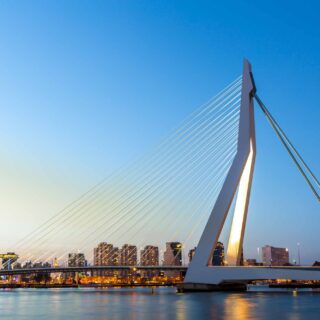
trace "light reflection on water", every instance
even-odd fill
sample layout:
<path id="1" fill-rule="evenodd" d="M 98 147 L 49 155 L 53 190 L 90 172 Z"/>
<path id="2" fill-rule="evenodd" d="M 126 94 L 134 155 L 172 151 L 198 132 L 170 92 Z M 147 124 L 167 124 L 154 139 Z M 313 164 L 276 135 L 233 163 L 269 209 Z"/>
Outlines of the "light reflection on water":
<path id="1" fill-rule="evenodd" d="M 27 289 L 5 290 L 0 291 L 0 320 L 12 319 L 55 319 L 75 319 L 79 320 L 90 319 L 98 320 L 103 319 L 123 319 L 142 320 L 147 319 L 160 320 L 175 319 L 179 320 L 200 319 L 242 320 L 255 319 L 288 319 L 292 320 L 311 319 L 320 319 L 320 294 L 304 293 L 293 294 L 289 293 L 221 293 L 223 292 L 177 294 L 173 288 L 157 288 L 153 294 L 149 288 L 121 289 L 112 289 Z"/>
<path id="2" fill-rule="evenodd" d="M 230 319 L 245 320 L 250 319 L 251 315 L 255 312 L 253 312 L 255 307 L 256 309 L 256 304 L 252 301 L 246 298 L 246 296 L 237 294 L 231 295 L 233 294 L 230 294 L 224 298 L 224 309 L 226 313 L 226 317 Z"/>

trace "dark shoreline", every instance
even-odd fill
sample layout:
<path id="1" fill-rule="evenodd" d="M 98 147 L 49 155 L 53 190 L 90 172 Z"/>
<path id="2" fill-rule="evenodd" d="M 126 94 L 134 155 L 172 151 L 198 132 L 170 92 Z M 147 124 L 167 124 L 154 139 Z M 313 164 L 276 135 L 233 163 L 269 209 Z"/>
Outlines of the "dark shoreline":
<path id="1" fill-rule="evenodd" d="M 161 287 L 174 287 L 174 284 L 170 283 L 171 284 L 163 284 L 157 283 L 159 284 L 116 284 L 118 285 L 110 284 L 0 284 L 0 289 L 8 289 L 29 288 L 42 288 L 46 289 L 57 288 L 127 288 L 144 287 L 148 288 Z"/>

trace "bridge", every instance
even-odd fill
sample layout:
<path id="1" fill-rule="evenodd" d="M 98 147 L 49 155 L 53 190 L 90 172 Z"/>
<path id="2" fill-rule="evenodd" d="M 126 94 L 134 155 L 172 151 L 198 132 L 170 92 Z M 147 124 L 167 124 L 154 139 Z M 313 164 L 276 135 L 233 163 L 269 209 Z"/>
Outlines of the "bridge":
<path id="1" fill-rule="evenodd" d="M 216 289 L 224 283 L 246 283 L 250 281 L 268 279 L 320 280 L 320 268 L 292 266 L 256 266 L 245 267 L 241 265 L 246 224 L 256 156 L 256 144 L 254 114 L 254 99 L 263 112 L 316 199 L 320 201 L 320 182 L 258 96 L 250 63 L 245 59 L 242 74 L 185 120 L 180 127 L 148 154 L 102 181 L 57 214 L 20 240 L 13 248 L 23 262 L 62 261 L 71 252 L 89 252 L 101 242 L 104 249 L 99 251 L 99 245 L 94 251 L 94 262 L 92 266 L 69 265 L 69 267 L 27 268 L 20 267 L 0 271 L 0 275 L 17 275 L 46 272 L 50 273 L 85 272 L 116 270 L 142 270 L 187 272 L 181 290 L 205 290 Z M 230 231 L 226 232 L 228 240 L 224 266 L 215 266 L 212 262 L 215 249 L 228 219 L 232 219 Z M 188 269 L 182 265 L 182 249 L 193 247 L 198 244 Z M 155 247 L 157 241 L 163 248 L 164 263 L 159 263 L 159 254 Z M 138 247 L 141 251 L 140 258 L 144 263 L 137 263 Z M 169 249 L 173 243 L 180 243 L 180 247 Z M 124 244 L 121 250 L 117 247 Z"/>
<path id="2" fill-rule="evenodd" d="M 238 142 L 238 149 L 205 228 L 198 245 L 197 252 L 187 272 L 183 289 L 188 290 L 206 290 L 220 285 L 225 282 L 231 283 L 244 282 L 255 280 L 280 279 L 303 280 L 320 280 L 320 273 L 318 269 L 310 268 L 274 268 L 262 267 L 245 268 L 240 266 L 246 222 L 256 154 L 256 145 L 253 102 L 255 98 L 269 121 L 305 179 L 318 201 L 320 201 L 319 193 L 316 189 L 320 185 L 315 176 L 268 111 L 257 94 L 250 63 L 245 60 L 243 67 L 239 131 Z M 229 239 L 227 254 L 227 259 L 229 266 L 218 268 L 209 264 L 210 258 L 216 245 L 236 192 L 237 195 Z M 305 166 L 305 171 L 300 162 Z"/>
<path id="3" fill-rule="evenodd" d="M 0 271 L 0 276 L 25 275 L 43 273 L 64 273 L 87 272 L 92 273 L 96 271 L 134 271 L 134 272 L 142 270 L 145 271 L 175 271 L 183 273 L 187 271 L 187 267 L 183 266 L 142 266 L 138 265 L 134 266 L 121 266 L 94 266 L 72 267 L 60 267 L 38 268 L 11 269 L 10 270 L 6 269 Z"/>

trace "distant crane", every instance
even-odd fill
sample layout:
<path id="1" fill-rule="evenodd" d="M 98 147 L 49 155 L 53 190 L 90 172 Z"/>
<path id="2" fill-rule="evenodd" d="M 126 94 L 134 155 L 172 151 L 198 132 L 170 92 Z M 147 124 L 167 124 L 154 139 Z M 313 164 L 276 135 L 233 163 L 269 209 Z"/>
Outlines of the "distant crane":
<path id="1" fill-rule="evenodd" d="M 6 269 L 11 270 L 11 268 L 12 264 L 16 262 L 18 260 L 19 256 L 16 254 L 12 252 L 9 252 L 5 254 L 0 254 L 0 259 L 2 259 L 2 263 L 3 269 Z"/>

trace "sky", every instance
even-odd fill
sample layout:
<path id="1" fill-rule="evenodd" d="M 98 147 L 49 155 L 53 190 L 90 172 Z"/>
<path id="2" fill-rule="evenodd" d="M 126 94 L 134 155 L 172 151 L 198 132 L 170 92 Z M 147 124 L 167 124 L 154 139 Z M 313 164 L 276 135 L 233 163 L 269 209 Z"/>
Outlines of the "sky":
<path id="1" fill-rule="evenodd" d="M 10 1 L 2 0 L 0 6 L 0 212 L 3 227 L 0 242 L 7 248 L 109 174 L 151 148 L 196 108 L 241 74 L 243 57 L 247 57 L 251 62 L 259 95 L 318 177 L 320 176 L 319 124 L 320 112 L 318 97 L 320 82 L 320 28 L 318 17 L 320 6 L 317 1 L 169 1 L 165 0 L 145 1 Z M 257 248 L 267 244 L 290 248 L 291 259 L 296 259 L 298 241 L 300 245 L 302 262 L 309 263 L 320 259 L 319 235 L 320 211 L 318 203 L 260 111 L 256 107 L 257 159 L 244 246 L 249 256 L 256 256 Z"/>

